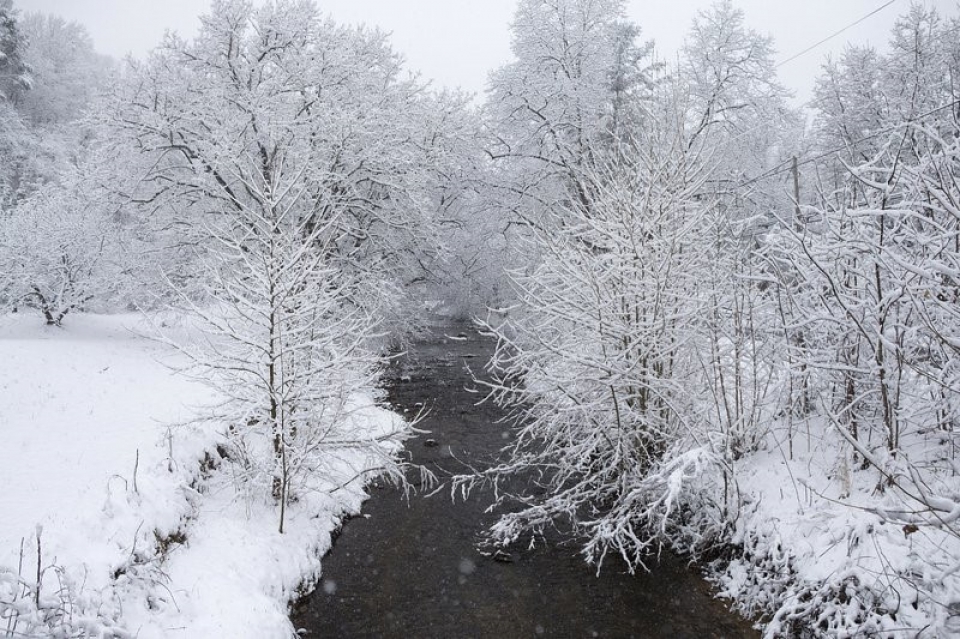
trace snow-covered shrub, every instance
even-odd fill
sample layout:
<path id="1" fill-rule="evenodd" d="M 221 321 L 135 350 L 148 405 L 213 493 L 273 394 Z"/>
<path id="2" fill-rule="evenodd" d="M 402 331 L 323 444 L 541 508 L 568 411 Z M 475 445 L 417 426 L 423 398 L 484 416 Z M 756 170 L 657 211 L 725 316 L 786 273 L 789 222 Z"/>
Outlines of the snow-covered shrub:
<path id="1" fill-rule="evenodd" d="M 797 637 L 933 637 L 950 620 L 959 585 L 951 572 L 956 561 L 950 549 L 958 546 L 952 535 L 937 533 L 910 538 L 918 533 L 877 520 L 857 521 L 839 504 L 798 516 L 778 520 L 779 529 L 768 520 L 775 510 L 754 502 L 733 535 L 725 557 L 712 563 L 708 570 L 722 597 L 729 598 L 733 607 L 749 617 L 763 621 L 765 637 L 771 639 Z"/>
<path id="2" fill-rule="evenodd" d="M 58 565 L 49 563 L 50 559 L 44 556 L 42 549 L 42 529 L 38 526 L 32 549 L 21 544 L 20 561 L 16 568 L 0 566 L 0 637 L 13 639 L 40 636 L 52 639 L 128 639 L 134 636 L 122 628 L 115 617 L 107 612 L 111 608 L 102 606 L 97 593 L 86 587 L 82 579 Z"/>
<path id="3" fill-rule="evenodd" d="M 703 310 L 701 270 L 705 253 L 699 249 L 711 225 L 693 196 L 699 186 L 680 147 L 667 132 L 636 142 L 638 147 L 584 175 L 574 190 L 591 194 L 587 204 L 571 198 L 567 206 L 556 208 L 530 236 L 542 258 L 529 273 L 518 273 L 515 278 L 520 305 L 503 325 L 491 327 L 501 339 L 492 367 L 501 374 L 492 395 L 516 414 L 520 431 L 509 462 L 489 472 L 495 476 L 538 470 L 549 491 L 543 497 L 517 496 L 524 508 L 504 515 L 493 531 L 498 541 L 510 542 L 526 529 L 536 530 L 555 520 L 569 520 L 586 538 L 585 552 L 591 560 L 600 560 L 609 550 L 621 554 L 634 566 L 658 543 L 658 534 L 683 498 L 684 491 L 712 453 L 697 438 L 707 434 L 702 409 L 691 400 L 684 386 L 700 376 L 700 365 L 689 349 Z"/>

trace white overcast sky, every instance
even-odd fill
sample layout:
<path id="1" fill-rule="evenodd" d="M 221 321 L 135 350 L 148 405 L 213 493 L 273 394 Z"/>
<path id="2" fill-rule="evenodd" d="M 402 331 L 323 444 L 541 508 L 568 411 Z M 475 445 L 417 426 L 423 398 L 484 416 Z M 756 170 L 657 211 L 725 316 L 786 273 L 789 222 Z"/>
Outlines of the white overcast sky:
<path id="1" fill-rule="evenodd" d="M 409 68 L 440 85 L 457 86 L 472 92 L 482 92 L 489 71 L 511 59 L 509 26 L 517 0 L 317 0 L 321 10 L 342 22 L 372 24 L 392 33 L 392 45 L 407 58 Z M 196 32 L 198 16 L 208 10 L 208 0 L 13 0 L 19 10 L 54 13 L 86 25 L 99 51 L 119 58 L 129 53 L 138 57 L 157 44 L 167 28 L 189 37 Z M 783 60 L 850 24 L 884 4 L 887 0 L 734 0 L 745 12 L 748 26 L 774 37 L 779 60 Z M 846 41 L 884 48 L 896 17 L 909 8 L 910 0 L 895 0 L 894 4 L 823 46 L 780 68 L 781 78 L 801 102 L 809 98 L 812 85 L 827 52 L 840 52 Z M 641 26 L 644 39 L 655 39 L 660 56 L 673 59 L 696 12 L 708 7 L 712 0 L 628 0 L 629 17 Z M 920 0 L 928 6 L 935 6 L 944 16 L 958 13 L 957 0 Z"/>

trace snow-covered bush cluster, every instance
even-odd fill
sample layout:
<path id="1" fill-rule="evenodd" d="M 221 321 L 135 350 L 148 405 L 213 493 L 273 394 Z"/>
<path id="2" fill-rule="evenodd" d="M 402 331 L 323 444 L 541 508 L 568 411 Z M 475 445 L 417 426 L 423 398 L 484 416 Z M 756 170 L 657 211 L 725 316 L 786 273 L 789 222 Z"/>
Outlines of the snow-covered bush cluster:
<path id="1" fill-rule="evenodd" d="M 957 622 L 960 493 L 955 454 L 958 423 L 958 256 L 960 252 L 960 139 L 956 32 L 960 23 L 915 4 L 895 25 L 888 54 L 855 48 L 826 65 L 812 104 L 818 115 L 807 132 L 776 79 L 772 42 L 749 29 L 731 2 L 720 2 L 696 19 L 679 65 L 655 65 L 616 0 L 548 3 L 522 1 L 514 28 L 516 61 L 494 74 L 490 99 L 500 146 L 493 147 L 505 215 L 530 261 L 511 275 L 517 300 L 507 319 L 487 322 L 500 339 L 492 396 L 515 411 L 519 434 L 509 459 L 486 475 L 493 482 L 517 473 L 537 472 L 545 491 L 503 495 L 503 503 L 516 502 L 492 529 L 493 539 L 505 543 L 559 522 L 583 539 L 584 556 L 599 563 L 611 551 L 636 567 L 663 543 L 713 562 L 714 578 L 741 609 L 765 621 L 767 636 L 939 636 Z"/>
<path id="2" fill-rule="evenodd" d="M 102 603 L 82 599 L 81 588 L 68 577 L 61 566 L 45 566 L 41 564 L 32 579 L 24 574 L 0 566 L 0 600 L 4 601 L 0 614 L 4 636 L 13 637 L 50 637 L 58 639 L 69 639 L 91 637 L 105 637 L 124 639 L 130 635 L 111 621 L 99 615 L 87 616 L 87 611 L 97 610 Z"/>

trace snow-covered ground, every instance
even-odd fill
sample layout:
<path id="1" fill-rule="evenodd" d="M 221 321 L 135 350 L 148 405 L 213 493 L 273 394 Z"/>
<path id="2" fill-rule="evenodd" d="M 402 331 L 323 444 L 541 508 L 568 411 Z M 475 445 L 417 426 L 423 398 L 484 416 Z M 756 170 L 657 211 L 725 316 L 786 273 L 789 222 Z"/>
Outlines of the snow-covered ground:
<path id="1" fill-rule="evenodd" d="M 144 337 L 152 329 L 139 315 L 71 315 L 62 328 L 45 327 L 35 314 L 0 317 L 0 578 L 0 602 L 14 602 L 1 605 L 0 631 L 27 633 L 56 626 L 88 628 L 104 636 L 269 638 L 291 636 L 287 605 L 303 582 L 319 577 L 320 558 L 330 544 L 330 534 L 344 515 L 357 512 L 365 496 L 361 480 L 351 481 L 363 459 L 343 464 L 341 475 L 329 477 L 330 492 L 303 496 L 288 513 L 287 532 L 278 535 L 273 504 L 254 496 L 239 494 L 227 472 L 217 472 L 216 432 L 172 425 L 189 421 L 205 404 L 217 400 L 208 388 L 173 372 L 179 355 L 167 346 Z M 353 417 L 358 428 L 380 430 L 392 428 L 398 416 L 374 406 L 371 398 L 356 398 L 365 405 Z M 41 583 L 38 614 L 36 600 L 38 537 L 40 550 Z"/>
<path id="2" fill-rule="evenodd" d="M 744 504 L 731 541 L 743 549 L 742 555 L 722 567 L 716 578 L 723 595 L 731 598 L 740 610 L 769 622 L 765 627 L 767 637 L 793 636 L 816 625 L 822 636 L 841 637 L 871 636 L 925 638 L 960 636 L 960 539 L 949 525 L 915 527 L 884 521 L 878 513 L 917 508 L 918 504 L 908 504 L 884 483 L 876 469 L 856 468 L 846 443 L 835 430 L 816 419 L 795 429 L 793 459 L 783 430 L 769 435 L 767 449 L 740 460 L 736 478 Z M 933 494 L 960 495 L 958 476 L 939 476 L 929 472 L 923 478 Z M 938 448 L 921 441 L 938 433 L 915 433 L 912 442 L 917 450 Z M 849 461 L 839 465 L 835 460 L 843 456 Z M 916 456 L 920 468 L 929 466 Z"/>

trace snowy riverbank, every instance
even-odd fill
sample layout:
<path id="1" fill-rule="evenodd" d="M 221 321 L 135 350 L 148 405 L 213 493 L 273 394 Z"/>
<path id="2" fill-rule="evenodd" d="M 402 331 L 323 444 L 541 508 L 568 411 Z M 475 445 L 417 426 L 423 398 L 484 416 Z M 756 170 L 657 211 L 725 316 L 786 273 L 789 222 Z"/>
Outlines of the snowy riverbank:
<path id="1" fill-rule="evenodd" d="M 883 485 L 877 470 L 854 467 L 849 449 L 844 456 L 836 453 L 849 447 L 837 431 L 816 420 L 795 430 L 792 458 L 784 431 L 769 433 L 765 449 L 739 460 L 735 472 L 743 506 L 727 541 L 735 547 L 732 558 L 714 563 L 711 574 L 721 593 L 744 614 L 765 620 L 765 637 L 812 636 L 926 638 L 960 636 L 960 575 L 960 539 L 949 525 L 914 527 L 882 520 L 881 513 L 924 510 Z M 932 494 L 960 495 L 959 478 L 925 471 L 921 480 Z M 922 440 L 940 436 L 934 431 L 914 434 L 912 443 L 917 451 L 937 449 Z M 920 468 L 931 468 L 928 460 L 914 458 Z M 896 468 L 897 460 L 888 460 L 888 469 Z"/>
<path id="2" fill-rule="evenodd" d="M 87 628 L 96 636 L 262 638 L 291 636 L 287 607 L 301 585 L 319 577 L 321 559 L 342 516 L 357 513 L 365 496 L 358 474 L 371 461 L 340 452 L 322 491 L 305 494 L 290 508 L 286 534 L 277 534 L 274 507 L 267 499 L 238 492 L 228 464 L 221 464 L 216 429 L 177 428 L 217 398 L 203 385 L 175 374 L 178 353 L 143 336 L 150 329 L 138 315 L 72 315 L 62 329 L 45 327 L 34 314 L 0 318 L 0 392 L 0 486 L 0 633 L 46 634 L 54 629 Z M 351 419 L 358 430 L 378 432 L 393 429 L 398 416 L 374 406 L 371 397 L 356 397 Z M 38 541 L 40 578 L 37 593 Z"/>

